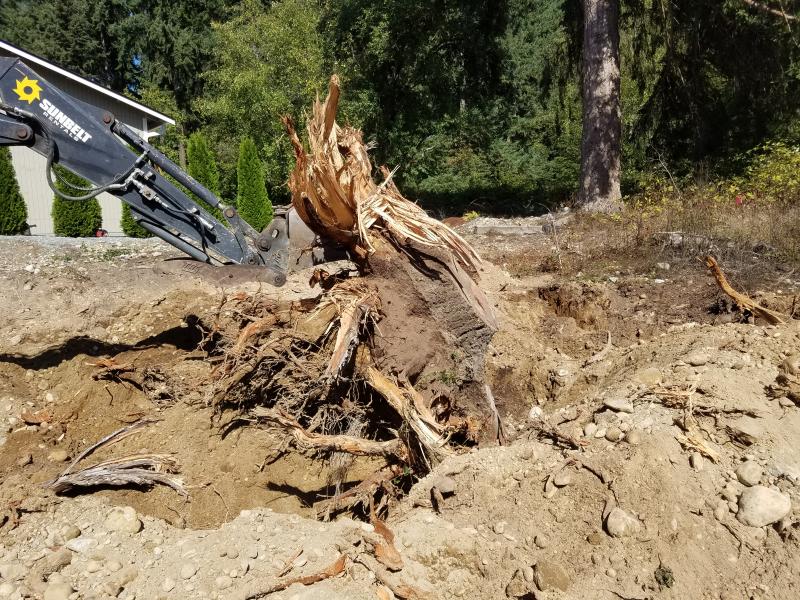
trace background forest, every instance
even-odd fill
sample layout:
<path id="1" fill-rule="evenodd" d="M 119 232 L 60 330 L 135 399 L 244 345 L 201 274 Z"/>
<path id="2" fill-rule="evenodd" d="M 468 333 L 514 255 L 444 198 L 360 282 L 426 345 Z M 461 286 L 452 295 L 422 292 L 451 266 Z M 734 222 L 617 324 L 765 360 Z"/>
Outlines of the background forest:
<path id="1" fill-rule="evenodd" d="M 343 84 L 342 119 L 362 128 L 374 147 L 376 162 L 399 167 L 398 178 L 406 195 L 439 212 L 529 213 L 572 200 L 578 188 L 581 142 L 581 53 L 583 29 L 581 3 L 560 0 L 27 0 L 1 0 L 0 37 L 176 117 L 178 122 L 158 143 L 185 167 L 190 136 L 201 137 L 215 158 L 215 183 L 225 201 L 236 202 L 240 147 L 258 156 L 269 197 L 277 204 L 288 200 L 285 183 L 292 159 L 278 116 L 287 113 L 299 121 L 315 92 L 323 91 L 330 73 L 339 73 Z M 760 175 L 768 183 L 798 186 L 797 163 L 800 38 L 793 2 L 737 0 L 622 0 L 619 20 L 623 130 L 622 193 L 641 199 L 660 195 L 652 191 L 725 180 L 724 193 L 747 194 L 747 182 Z"/>

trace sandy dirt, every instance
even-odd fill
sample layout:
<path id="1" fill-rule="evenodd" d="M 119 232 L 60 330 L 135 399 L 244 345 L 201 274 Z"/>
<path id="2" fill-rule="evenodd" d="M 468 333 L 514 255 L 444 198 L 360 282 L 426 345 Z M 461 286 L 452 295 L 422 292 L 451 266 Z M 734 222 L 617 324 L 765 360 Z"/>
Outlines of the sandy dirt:
<path id="1" fill-rule="evenodd" d="M 389 510 L 388 522 L 404 567 L 378 583 L 372 570 L 353 560 L 376 542 L 374 526 L 351 514 L 328 522 L 314 520 L 313 502 L 333 494 L 327 462 L 287 451 L 272 431 L 241 426 L 227 436 L 195 383 L 208 377 L 211 367 L 201 348 L 224 297 L 243 290 L 280 300 L 311 297 L 307 273 L 295 274 L 282 290 L 198 277 L 171 248 L 157 241 L 0 239 L 0 269 L 6 318 L 0 324 L 0 598 L 89 599 L 251 598 L 286 578 L 318 574 L 344 554 L 349 557 L 344 574 L 306 586 L 298 584 L 262 597 L 273 599 L 477 598 L 596 599 L 786 599 L 800 597 L 800 410 L 781 376 L 796 378 L 800 338 L 797 320 L 776 326 L 740 321 L 697 259 L 659 255 L 658 264 L 632 259 L 586 263 L 577 270 L 551 268 L 570 234 L 481 235 L 465 232 L 489 262 L 482 282 L 502 321 L 487 354 L 486 375 L 502 418 L 507 445 L 484 445 L 444 461 Z M 56 495 L 42 485 L 57 476 L 79 452 L 111 432 L 146 416 L 158 422 L 91 457 L 98 460 L 146 451 L 173 455 L 189 498 L 164 487 Z M 757 282 L 747 291 L 772 308 L 789 312 L 800 284 L 789 275 Z M 124 379 L 96 379 L 99 360 L 111 358 L 148 376 L 144 390 Z M 359 482 L 378 467 L 365 458 L 348 470 L 348 482 Z M 444 494 L 433 510 L 431 487 Z"/>

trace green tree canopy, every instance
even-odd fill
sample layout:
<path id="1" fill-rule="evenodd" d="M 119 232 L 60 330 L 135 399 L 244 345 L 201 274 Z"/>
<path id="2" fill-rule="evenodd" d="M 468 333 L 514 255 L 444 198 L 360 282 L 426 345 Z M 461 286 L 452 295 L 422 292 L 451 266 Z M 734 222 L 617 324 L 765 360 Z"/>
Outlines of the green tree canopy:
<path id="1" fill-rule="evenodd" d="M 97 199 L 93 198 L 87 200 L 73 201 L 64 199 L 57 195 L 53 199 L 51 213 L 55 234 L 64 237 L 93 237 L 102 224 L 101 208 Z M 53 166 L 59 177 L 56 183 L 58 189 L 68 195 L 75 196 L 86 194 L 85 190 L 79 189 L 90 186 L 89 182 L 59 165 Z"/>
<path id="2" fill-rule="evenodd" d="M 273 208 L 268 196 L 265 186 L 263 167 L 258 155 L 256 146 L 251 137 L 244 137 L 240 145 L 239 156 L 237 166 L 237 175 L 238 189 L 237 204 L 240 216 L 259 232 L 273 219 Z"/>
<path id="3" fill-rule="evenodd" d="M 27 230 L 27 208 L 19 189 L 12 163 L 9 149 L 5 147 L 0 147 L 0 235 L 11 235 L 23 233 Z"/>

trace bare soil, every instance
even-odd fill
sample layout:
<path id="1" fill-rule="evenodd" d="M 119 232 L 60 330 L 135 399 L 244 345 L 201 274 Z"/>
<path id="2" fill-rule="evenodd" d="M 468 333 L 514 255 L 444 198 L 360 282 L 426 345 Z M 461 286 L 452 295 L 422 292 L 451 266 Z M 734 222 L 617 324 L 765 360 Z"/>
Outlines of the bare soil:
<path id="1" fill-rule="evenodd" d="M 502 418 L 508 445 L 494 446 L 486 437 L 480 447 L 446 460 L 389 509 L 388 522 L 406 566 L 396 576 L 432 598 L 642 599 L 646 598 L 779 599 L 800 597 L 800 408 L 773 391 L 781 364 L 800 350 L 798 321 L 778 326 L 741 322 L 697 259 L 682 250 L 604 254 L 585 227 L 565 228 L 558 235 L 468 236 L 487 261 L 483 282 L 502 322 L 487 351 L 485 372 Z M 374 535 L 371 525 L 342 516 L 330 523 L 313 521 L 312 503 L 333 493 L 329 462 L 287 450 L 273 431 L 242 426 L 223 436 L 220 420 L 196 386 L 213 368 L 199 349 L 225 297 L 242 290 L 278 300 L 309 298 L 308 273 L 295 274 L 282 290 L 200 277 L 177 261 L 175 251 L 157 241 L 59 241 L 13 238 L 0 240 L 0 266 L 6 315 L 0 330 L 0 570 L 0 592 L 11 598 L 40 598 L 63 582 L 73 587 L 72 598 L 247 598 L 279 579 L 288 563 L 290 576 L 318 573 L 343 553 L 355 556 Z M 81 450 L 113 431 L 144 416 L 159 422 L 99 452 L 97 459 L 146 451 L 174 455 L 189 495 L 186 500 L 169 488 L 106 490 L 57 497 L 44 488 Z M 734 472 L 745 459 L 762 467 L 761 483 L 789 495 L 793 510 L 777 524 L 750 528 L 736 519 L 737 496 L 744 488 Z M 729 273 L 733 282 L 773 309 L 793 312 L 800 280 L 764 264 L 762 269 L 737 265 Z M 346 574 L 305 587 L 298 583 L 267 598 L 388 598 L 365 567 L 349 563 Z M 422 336 L 395 341 L 404 369 L 430 370 L 451 387 L 468 371 L 459 353 L 447 364 L 427 365 L 430 350 Z M 657 391 L 672 387 L 695 390 L 689 398 L 702 438 L 718 459 L 699 459 L 680 443 L 687 408 L 669 404 Z M 146 390 L 125 379 L 95 379 L 100 358 L 150 373 Z M 635 534 L 613 538 L 604 527 L 604 514 L 617 505 L 639 522 Z M 133 506 L 144 527 L 137 533 L 116 530 L 106 518 L 115 507 Z M 346 488 L 380 468 L 374 459 L 358 459 L 347 472 Z M 51 570 L 42 568 L 66 545 L 70 563 Z M 633 412 L 618 412 L 602 406 L 605 400 L 630 400 Z M 431 502 L 431 486 L 447 490 L 436 512 Z M 480 401 L 474 390 L 464 390 L 471 407 Z M 63 529 L 72 524 L 81 531 L 74 540 Z"/>

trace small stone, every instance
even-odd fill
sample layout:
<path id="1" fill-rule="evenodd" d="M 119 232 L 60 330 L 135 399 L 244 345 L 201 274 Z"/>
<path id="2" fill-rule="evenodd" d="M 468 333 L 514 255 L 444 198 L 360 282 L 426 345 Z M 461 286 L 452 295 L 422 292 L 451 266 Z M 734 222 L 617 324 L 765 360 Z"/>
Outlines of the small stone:
<path id="1" fill-rule="evenodd" d="M 97 546 L 97 542 L 95 539 L 83 536 L 79 536 L 79 537 L 68 541 L 65 545 L 66 548 L 77 553 L 82 554 Z"/>
<path id="2" fill-rule="evenodd" d="M 601 439 L 605 437 L 607 431 L 605 427 L 599 427 L 596 431 L 594 435 L 595 439 Z"/>
<path id="3" fill-rule="evenodd" d="M 597 425 L 593 422 L 589 422 L 584 426 L 583 430 L 585 437 L 590 437 L 594 436 L 598 429 Z"/>
<path id="4" fill-rule="evenodd" d="M 17 466 L 22 467 L 32 463 L 33 459 L 31 453 L 24 453 L 16 462 Z"/>
<path id="5" fill-rule="evenodd" d="M 231 547 L 227 549 L 226 554 L 228 558 L 234 559 L 238 558 L 239 554 L 239 553 L 238 549 L 234 547 Z"/>
<path id="6" fill-rule="evenodd" d="M 511 580 L 507 585 L 505 589 L 506 596 L 509 598 L 524 598 L 530 593 L 530 589 L 525 580 L 524 575 L 521 570 L 516 570 Z"/>
<path id="7" fill-rule="evenodd" d="M 223 590 L 229 588 L 233 582 L 231 578 L 225 575 L 221 575 L 215 579 L 215 585 L 218 589 Z"/>
<path id="8" fill-rule="evenodd" d="M 440 493 L 444 496 L 451 495 L 455 493 L 456 489 L 456 481 L 451 477 L 444 476 L 440 476 L 435 479 L 431 487 L 436 487 Z"/>
<path id="9" fill-rule="evenodd" d="M 662 382 L 662 375 L 660 370 L 656 367 L 649 367 L 638 372 L 635 377 L 638 381 L 638 382 L 651 387 L 655 386 Z"/>
<path id="10" fill-rule="evenodd" d="M 758 485 L 746 488 L 739 497 L 737 519 L 744 524 L 753 527 L 762 527 L 779 521 L 791 511 L 792 506 L 790 497 L 776 490 Z"/>
<path id="11" fill-rule="evenodd" d="M 720 499 L 717 504 L 714 510 L 714 514 L 715 518 L 719 521 L 724 521 L 728 514 L 729 510 L 728 504 L 724 499 Z"/>
<path id="12" fill-rule="evenodd" d="M 609 567 L 606 571 L 606 575 L 611 578 L 616 578 L 617 574 L 616 570 L 613 568 Z"/>
<path id="13" fill-rule="evenodd" d="M 46 588 L 43 595 L 43 600 L 69 600 L 73 590 L 72 586 L 67 583 L 50 583 Z"/>
<path id="14" fill-rule="evenodd" d="M 546 548 L 551 544 L 548 538 L 538 533 L 535 538 L 534 542 L 536 546 L 542 549 Z"/>
<path id="15" fill-rule="evenodd" d="M 563 591 L 567 590 L 570 584 L 569 576 L 563 568 L 558 563 L 548 560 L 541 560 L 534 566 L 534 580 L 538 589 L 542 591 L 546 591 L 555 589 Z"/>
<path id="16" fill-rule="evenodd" d="M 23 579 L 27 574 L 27 569 L 21 563 L 8 563 L 4 564 L 0 564 L 0 578 L 1 578 L 7 581 L 14 581 Z"/>
<path id="17" fill-rule="evenodd" d="M 587 536 L 587 542 L 594 546 L 598 546 L 603 544 L 604 538 L 600 533 L 595 531 L 591 533 Z"/>
<path id="18" fill-rule="evenodd" d="M 794 406 L 795 404 L 792 400 L 787 397 L 783 396 L 778 401 L 780 407 L 784 408 L 788 408 Z"/>
<path id="19" fill-rule="evenodd" d="M 198 569 L 197 565 L 190 563 L 186 563 L 181 567 L 180 572 L 180 577 L 186 580 L 190 579 L 196 574 Z"/>
<path id="20" fill-rule="evenodd" d="M 131 507 L 114 508 L 106 518 L 105 525 L 109 530 L 134 534 L 142 530 L 142 522 L 138 517 L 136 511 Z"/>
<path id="21" fill-rule="evenodd" d="M 79 537 L 81 534 L 81 529 L 74 525 L 67 525 L 61 529 L 61 535 L 65 541 L 69 541 Z"/>
<path id="22" fill-rule="evenodd" d="M 543 415 L 543 409 L 539 406 L 533 405 L 529 411 L 528 415 L 528 419 L 532 421 L 536 421 L 541 419 Z"/>
<path id="23" fill-rule="evenodd" d="M 8 582 L 0 584 L 0 598 L 7 598 L 14 594 L 16 590 L 15 586 Z"/>
<path id="24" fill-rule="evenodd" d="M 748 460 L 742 463 L 736 470 L 737 479 L 744 485 L 750 487 L 758 484 L 760 481 L 763 474 L 763 469 L 757 462 Z"/>
<path id="25" fill-rule="evenodd" d="M 69 458 L 69 454 L 66 450 L 62 449 L 58 449 L 51 452 L 48 456 L 48 460 L 52 462 L 66 462 Z"/>
<path id="26" fill-rule="evenodd" d="M 692 452 L 689 460 L 691 467 L 697 471 L 702 471 L 704 467 L 704 460 L 702 455 L 698 452 Z"/>
<path id="27" fill-rule="evenodd" d="M 95 573 L 101 571 L 103 566 L 101 562 L 96 560 L 89 560 L 86 566 L 86 572 L 91 573 Z"/>
<path id="28" fill-rule="evenodd" d="M 625 399 L 607 399 L 602 403 L 605 407 L 617 412 L 630 413 L 634 413 L 634 407 L 632 401 Z"/>
<path id="29" fill-rule="evenodd" d="M 657 269 L 661 270 L 666 271 L 670 270 L 671 266 L 670 263 L 664 262 L 657 262 L 656 265 Z"/>
<path id="30" fill-rule="evenodd" d="M 553 481 L 554 485 L 558 487 L 564 487 L 570 484 L 572 480 L 572 474 L 570 470 L 566 469 L 563 469 L 554 475 Z"/>
<path id="31" fill-rule="evenodd" d="M 161 587 L 164 592 L 169 592 L 173 590 L 174 589 L 176 585 L 176 581 L 170 578 L 166 578 L 162 583 Z"/>
<path id="32" fill-rule="evenodd" d="M 493 528 L 494 532 L 500 535 L 501 535 L 505 532 L 505 528 L 507 523 L 506 521 L 501 521 L 497 523 L 493 526 Z"/>
<path id="33" fill-rule="evenodd" d="M 617 442 L 621 440 L 623 436 L 623 434 L 620 428 L 615 426 L 612 426 L 607 429 L 605 437 L 608 441 L 613 442 Z"/>
<path id="34" fill-rule="evenodd" d="M 627 537 L 636 533 L 640 527 L 640 522 L 624 510 L 618 507 L 614 507 L 610 512 L 606 519 L 605 527 L 608 533 L 613 537 Z"/>
<path id="35" fill-rule="evenodd" d="M 111 572 L 117 572 L 122 569 L 122 565 L 119 561 L 115 560 L 111 559 L 113 560 L 109 560 L 106 564 L 106 568 Z"/>
<path id="36" fill-rule="evenodd" d="M 739 495 L 740 491 L 736 484 L 730 482 L 723 489 L 721 494 L 723 498 L 730 501 L 734 501 L 738 500 Z"/>
<path id="37" fill-rule="evenodd" d="M 643 436 L 641 431 L 637 429 L 632 429 L 626 433 L 625 440 L 629 445 L 637 445 L 641 443 Z"/>
<path id="38" fill-rule="evenodd" d="M 710 358 L 708 354 L 701 352 L 695 352 L 686 357 L 685 362 L 690 365 L 694 367 L 704 366 L 709 362 Z"/>
<path id="39" fill-rule="evenodd" d="M 45 557 L 42 565 L 43 575 L 48 575 L 57 572 L 72 562 L 72 552 L 65 548 L 61 548 Z"/>

